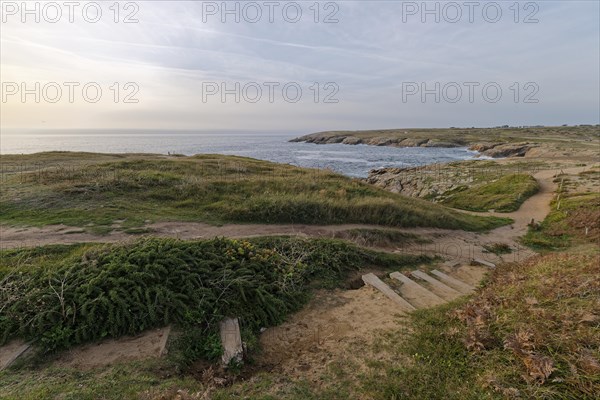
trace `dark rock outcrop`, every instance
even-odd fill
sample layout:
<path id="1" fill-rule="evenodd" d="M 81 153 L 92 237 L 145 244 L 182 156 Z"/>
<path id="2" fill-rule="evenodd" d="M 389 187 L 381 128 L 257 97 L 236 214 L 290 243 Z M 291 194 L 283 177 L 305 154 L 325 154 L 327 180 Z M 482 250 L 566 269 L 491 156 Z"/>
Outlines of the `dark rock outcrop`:
<path id="1" fill-rule="evenodd" d="M 401 194 L 412 197 L 415 197 L 438 201 L 442 199 L 445 193 L 459 188 L 462 186 L 471 184 L 473 181 L 473 176 L 469 169 L 461 168 L 448 168 L 442 165 L 436 164 L 424 166 L 405 168 L 384 168 L 371 170 L 366 181 L 371 184 L 392 192 Z"/>
<path id="2" fill-rule="evenodd" d="M 494 158 L 517 157 L 524 157 L 528 151 L 537 146 L 537 145 L 529 143 L 498 143 L 494 144 L 486 143 L 479 143 L 469 147 L 470 150 L 474 150 L 479 152 L 483 155 Z"/>

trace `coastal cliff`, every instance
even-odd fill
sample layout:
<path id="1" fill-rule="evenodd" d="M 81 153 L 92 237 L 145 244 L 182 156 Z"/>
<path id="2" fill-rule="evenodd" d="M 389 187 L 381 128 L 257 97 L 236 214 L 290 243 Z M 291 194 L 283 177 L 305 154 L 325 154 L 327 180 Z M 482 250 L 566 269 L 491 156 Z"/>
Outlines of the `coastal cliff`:
<path id="1" fill-rule="evenodd" d="M 477 151 L 482 155 L 493 158 L 516 157 L 524 157 L 533 147 L 538 147 L 537 143 L 523 142 L 514 143 L 502 140 L 483 142 L 464 137 L 457 133 L 454 137 L 445 136 L 441 137 L 427 137 L 421 134 L 416 137 L 410 137 L 412 132 L 406 131 L 373 131 L 353 132 L 334 131 L 330 132 L 321 132 L 303 136 L 290 140 L 292 142 L 302 142 L 318 144 L 335 144 L 383 146 L 400 147 L 441 147 L 445 148 L 460 147 L 467 147 L 471 150 Z"/>

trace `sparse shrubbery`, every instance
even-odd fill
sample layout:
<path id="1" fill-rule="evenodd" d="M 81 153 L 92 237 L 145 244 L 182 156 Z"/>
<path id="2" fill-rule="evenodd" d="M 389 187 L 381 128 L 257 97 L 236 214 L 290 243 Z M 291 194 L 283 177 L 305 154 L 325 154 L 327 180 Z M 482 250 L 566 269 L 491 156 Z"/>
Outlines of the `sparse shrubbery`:
<path id="1" fill-rule="evenodd" d="M 330 286 L 339 280 L 349 271 L 366 265 L 395 266 L 426 261 L 428 257 L 394 255 L 379 253 L 336 240 L 288 238 L 257 238 L 250 241 L 219 238 L 211 240 L 189 242 L 172 239 L 143 239 L 129 245 L 79 245 L 3 251 L 0 269 L 0 344 L 16 336 L 36 341 L 43 349 L 50 351 L 101 338 L 135 334 L 150 328 L 171 324 L 202 329 L 207 334 L 202 337 L 209 341 L 216 328 L 216 323 L 226 316 L 239 316 L 246 327 L 252 330 L 281 323 L 287 314 L 298 309 L 307 299 L 311 282 L 322 282 Z M 196 355 L 211 358 L 218 356 L 213 346 L 200 340 L 197 344 Z"/>

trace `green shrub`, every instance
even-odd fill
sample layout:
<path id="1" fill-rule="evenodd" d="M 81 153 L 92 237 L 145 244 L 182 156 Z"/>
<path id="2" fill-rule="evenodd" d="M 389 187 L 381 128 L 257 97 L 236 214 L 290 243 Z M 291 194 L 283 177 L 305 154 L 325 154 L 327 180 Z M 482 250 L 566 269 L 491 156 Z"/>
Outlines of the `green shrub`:
<path id="1" fill-rule="evenodd" d="M 203 241 L 186 241 L 152 238 L 139 240 L 129 245 L 96 245 L 54 246 L 41 249 L 3 251 L 0 272 L 0 344 L 15 336 L 37 341 L 46 352 L 101 338 L 135 334 L 150 328 L 174 324 L 206 332 L 209 337 L 219 321 L 227 316 L 240 317 L 245 327 L 255 332 L 261 328 L 281 323 L 287 314 L 298 309 L 307 300 L 311 281 L 330 286 L 338 284 L 347 272 L 368 265 L 391 266 L 428 261 L 426 256 L 405 256 L 379 253 L 336 240 L 272 237 L 249 241 L 220 238 Z M 194 352 L 207 358 L 217 357 L 219 349 L 206 340 L 200 342 Z"/>

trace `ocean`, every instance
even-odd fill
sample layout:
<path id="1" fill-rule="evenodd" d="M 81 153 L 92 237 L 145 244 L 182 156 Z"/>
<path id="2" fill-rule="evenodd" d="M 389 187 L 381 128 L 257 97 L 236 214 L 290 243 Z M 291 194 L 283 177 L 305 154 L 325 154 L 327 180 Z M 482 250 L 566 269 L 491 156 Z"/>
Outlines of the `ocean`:
<path id="1" fill-rule="evenodd" d="M 406 167 L 468 159 L 472 159 L 478 154 L 465 148 L 401 148 L 377 146 L 336 144 L 320 145 L 309 143 L 292 143 L 288 141 L 304 133 L 280 133 L 215 131 L 209 132 L 173 131 L 100 130 L 24 131 L 8 131 L 4 130 L 0 137 L 0 154 L 27 154 L 46 151 L 77 151 L 111 153 L 148 153 L 193 155 L 198 154 L 216 154 L 235 155 L 312 168 L 330 169 L 350 177 L 367 177 L 369 170 L 384 167 Z"/>

